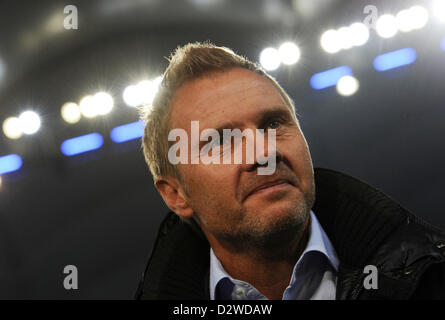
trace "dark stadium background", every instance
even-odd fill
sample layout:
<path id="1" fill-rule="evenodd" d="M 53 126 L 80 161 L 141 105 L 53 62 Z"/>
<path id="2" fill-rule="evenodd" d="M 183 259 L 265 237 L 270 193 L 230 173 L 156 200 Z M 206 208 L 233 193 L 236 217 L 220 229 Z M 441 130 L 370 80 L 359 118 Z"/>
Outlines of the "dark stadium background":
<path id="1" fill-rule="evenodd" d="M 445 25 L 431 17 L 423 29 L 382 40 L 373 30 L 365 46 L 330 54 L 324 52 L 318 41 L 325 30 L 364 20 L 363 7 L 374 4 L 381 12 L 394 13 L 417 3 L 430 9 L 431 1 L 342 1 L 336 0 L 310 1 L 316 4 L 314 12 L 302 12 L 296 1 L 238 0 L 182 0 L 172 1 L 150 0 L 76 0 L 69 3 L 61 1 L 1 1 L 0 7 L 0 122 L 29 108 L 39 113 L 42 123 L 40 132 L 11 141 L 0 131 L 0 155 L 19 154 L 24 161 L 21 170 L 3 175 L 0 190 L 0 298 L 15 299 L 132 299 L 152 247 L 158 226 L 167 209 L 154 187 L 138 140 L 116 144 L 109 139 L 111 128 L 138 120 L 137 110 L 125 106 L 122 95 L 125 86 L 144 78 L 160 75 L 168 64 L 166 58 L 175 47 L 189 42 L 210 40 L 216 44 L 227 46 L 255 61 L 265 47 L 275 47 L 284 41 L 294 40 L 301 48 L 301 60 L 293 66 L 283 66 L 272 73 L 294 99 L 305 136 L 309 144 L 315 167 L 323 167 L 341 171 L 365 181 L 383 191 L 411 211 L 438 226 L 445 228 L 445 149 L 445 52 L 439 45 L 445 35 Z M 114 110 L 108 115 L 70 125 L 65 123 L 60 116 L 60 107 L 67 101 L 78 101 L 83 95 L 103 89 L 114 97 Z M 342 97 L 332 88 L 318 91 L 311 88 L 309 80 L 314 73 L 341 65 L 349 65 L 361 83 L 356 95 Z M 60 145 L 66 139 L 92 132 L 101 133 L 106 141 L 101 149 L 74 157 L 66 157 L 60 151 Z M 384 72 L 377 72 L 371 63 L 378 54 L 407 47 L 417 50 L 417 60 L 412 65 Z M 63 7 L 68 4 L 77 5 L 79 19 L 78 30 L 66 30 L 56 24 L 64 19 Z M 65 290 L 63 268 L 71 264 L 77 266 L 79 273 L 79 290 Z"/>

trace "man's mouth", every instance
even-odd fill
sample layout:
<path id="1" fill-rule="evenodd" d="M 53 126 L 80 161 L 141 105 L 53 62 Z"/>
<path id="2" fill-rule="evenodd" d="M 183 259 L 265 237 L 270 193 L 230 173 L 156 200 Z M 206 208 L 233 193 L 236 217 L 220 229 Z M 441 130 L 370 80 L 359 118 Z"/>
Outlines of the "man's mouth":
<path id="1" fill-rule="evenodd" d="M 283 179 L 278 179 L 280 180 L 271 181 L 260 185 L 253 189 L 246 197 L 247 198 L 255 194 L 257 194 L 267 192 L 277 191 L 292 184 L 287 180 Z"/>

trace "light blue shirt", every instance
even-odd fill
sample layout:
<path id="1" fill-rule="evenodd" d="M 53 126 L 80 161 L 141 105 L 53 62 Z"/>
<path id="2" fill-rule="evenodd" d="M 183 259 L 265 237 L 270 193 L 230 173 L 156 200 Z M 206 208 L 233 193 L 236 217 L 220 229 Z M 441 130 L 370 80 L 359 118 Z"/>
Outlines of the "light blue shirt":
<path id="1" fill-rule="evenodd" d="M 283 294 L 283 300 L 335 300 L 337 276 L 339 261 L 334 248 L 315 215 L 311 209 L 310 233 L 307 245 L 294 267 L 290 282 Z M 263 295 L 254 287 L 248 283 L 240 280 L 234 279 L 227 273 L 211 247 L 210 252 L 210 296 L 211 300 L 219 299 L 236 300 L 266 300 L 267 298 Z"/>

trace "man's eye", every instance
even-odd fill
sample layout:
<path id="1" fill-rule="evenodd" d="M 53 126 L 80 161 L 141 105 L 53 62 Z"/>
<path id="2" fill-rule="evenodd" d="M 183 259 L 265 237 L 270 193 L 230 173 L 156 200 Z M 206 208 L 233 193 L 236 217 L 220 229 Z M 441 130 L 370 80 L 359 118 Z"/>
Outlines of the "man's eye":
<path id="1" fill-rule="evenodd" d="M 267 128 L 273 129 L 277 129 L 282 123 L 278 120 L 274 120 L 269 122 L 268 122 L 267 126 L 269 127 Z"/>

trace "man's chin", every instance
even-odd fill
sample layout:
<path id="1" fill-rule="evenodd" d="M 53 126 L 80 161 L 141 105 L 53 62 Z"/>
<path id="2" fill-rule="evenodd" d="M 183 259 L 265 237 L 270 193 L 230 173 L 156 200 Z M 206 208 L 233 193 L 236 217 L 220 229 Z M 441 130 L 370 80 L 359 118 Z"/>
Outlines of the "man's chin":
<path id="1" fill-rule="evenodd" d="M 257 243 L 262 246 L 271 248 L 285 244 L 297 236 L 303 227 L 309 214 L 309 210 L 305 203 L 297 203 L 294 198 L 293 201 L 280 201 L 258 209 L 253 212 L 246 212 L 245 229 L 245 233 L 250 233 L 252 241 Z"/>

